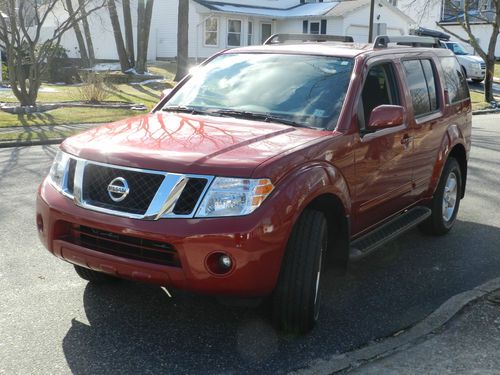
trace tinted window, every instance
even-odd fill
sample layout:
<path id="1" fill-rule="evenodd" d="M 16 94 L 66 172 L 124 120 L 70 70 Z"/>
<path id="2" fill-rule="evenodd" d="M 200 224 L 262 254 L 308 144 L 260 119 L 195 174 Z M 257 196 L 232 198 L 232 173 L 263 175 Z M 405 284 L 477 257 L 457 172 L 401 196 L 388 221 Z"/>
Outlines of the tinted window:
<path id="1" fill-rule="evenodd" d="M 388 63 L 384 63 L 371 67 L 367 75 L 363 88 L 362 95 L 358 111 L 358 122 L 360 129 L 364 129 L 367 122 L 368 122 L 372 111 L 375 107 L 386 104 L 391 105 L 400 105 L 397 87 L 395 82 L 392 64 Z"/>
<path id="2" fill-rule="evenodd" d="M 448 90 L 449 102 L 452 103 L 458 102 L 469 97 L 469 93 L 468 88 L 465 77 L 458 62 L 455 57 L 446 57 L 441 59 L 441 64 L 445 81 L 446 89 Z"/>
<path id="3" fill-rule="evenodd" d="M 234 110 L 269 115 L 295 121 L 311 127 L 325 128 L 330 125 L 334 126 L 340 113 L 350 80 L 353 63 L 352 59 L 339 57 L 283 54 L 249 54 L 227 53 L 217 57 L 201 68 L 178 90 L 166 104 L 166 106 L 184 106 L 203 111 Z"/>
<path id="4" fill-rule="evenodd" d="M 408 61 L 404 61 L 403 65 L 406 77 L 407 84 L 410 91 L 415 116 L 418 116 L 427 113 L 431 111 L 429 96 L 426 79 L 422 66 L 419 60 L 412 60 Z"/>
<path id="5" fill-rule="evenodd" d="M 438 109 L 437 89 L 435 76 L 431 61 L 429 60 L 421 60 L 421 62 L 424 73 L 426 80 L 428 91 L 430 106 L 430 111 L 434 111 Z"/>

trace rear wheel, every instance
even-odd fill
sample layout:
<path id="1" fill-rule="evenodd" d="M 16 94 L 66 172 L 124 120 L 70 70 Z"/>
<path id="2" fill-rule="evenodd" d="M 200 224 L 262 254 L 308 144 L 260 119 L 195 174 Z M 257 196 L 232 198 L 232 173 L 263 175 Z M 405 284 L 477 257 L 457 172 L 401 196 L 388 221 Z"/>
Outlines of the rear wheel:
<path id="1" fill-rule="evenodd" d="M 97 283 L 104 283 L 112 281 L 117 280 L 117 278 L 107 274 L 95 271 L 76 265 L 74 265 L 74 267 L 76 272 L 81 278 L 90 282 Z"/>
<path id="2" fill-rule="evenodd" d="M 460 203 L 462 182 L 462 177 L 460 167 L 456 159 L 450 157 L 447 161 L 443 170 L 440 180 L 430 207 L 432 211 L 431 216 L 418 227 L 425 233 L 436 235 L 442 235 L 448 232 L 452 227 L 456 220 Z"/>
<path id="3" fill-rule="evenodd" d="M 312 329 L 318 318 L 321 297 L 320 288 L 321 275 L 323 260 L 327 246 L 327 222 L 325 217 L 321 212 L 313 210 L 306 210 L 302 214 L 295 225 L 288 242 L 279 277 L 278 283 L 274 292 L 272 303 L 272 316 L 274 325 L 279 329 L 289 333 L 305 333 Z"/>

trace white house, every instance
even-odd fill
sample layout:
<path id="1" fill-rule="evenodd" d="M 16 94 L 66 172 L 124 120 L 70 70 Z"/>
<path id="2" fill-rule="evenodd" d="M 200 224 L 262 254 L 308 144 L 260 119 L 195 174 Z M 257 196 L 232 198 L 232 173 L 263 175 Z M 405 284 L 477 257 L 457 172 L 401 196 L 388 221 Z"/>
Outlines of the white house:
<path id="1" fill-rule="evenodd" d="M 415 20 L 415 27 L 423 27 L 443 31 L 437 26 L 439 24 L 444 26 L 465 39 L 469 39 L 466 33 L 457 21 L 464 18 L 462 13 L 456 9 L 463 9 L 463 0 L 442 0 L 438 1 L 426 0 L 400 0 L 398 4 L 399 8 Z M 473 14 L 479 14 L 483 17 L 489 17 L 493 16 L 492 0 L 478 0 L 476 3 L 476 9 L 472 9 L 469 13 L 471 16 L 472 31 L 474 36 L 479 39 L 479 43 L 484 50 L 487 51 L 492 29 L 492 26 L 473 18 Z M 500 57 L 500 40 L 497 39 L 495 52 L 495 56 Z"/>
<path id="2" fill-rule="evenodd" d="M 370 4 L 370 0 L 318 1 L 292 0 L 190 0 L 189 19 L 189 57 L 194 58 L 205 58 L 223 49 L 247 45 L 260 44 L 274 33 L 299 33 L 352 35 L 357 42 L 367 42 Z M 177 50 L 177 12 L 178 2 L 174 0 L 155 0 L 149 45 L 148 60 L 176 58 Z M 411 25 L 416 23 L 402 11 L 385 0 L 376 0 L 374 35 L 380 34 L 399 35 L 407 34 Z M 117 57 L 112 30 L 107 12 L 104 10 L 91 16 L 90 21 L 96 57 L 100 59 L 115 60 Z M 74 32 L 70 31 L 63 38 L 62 45 L 69 50 L 70 57 L 80 57 Z M 136 25 L 135 11 L 133 13 L 133 25 Z M 121 17 L 121 8 L 117 9 Z"/>

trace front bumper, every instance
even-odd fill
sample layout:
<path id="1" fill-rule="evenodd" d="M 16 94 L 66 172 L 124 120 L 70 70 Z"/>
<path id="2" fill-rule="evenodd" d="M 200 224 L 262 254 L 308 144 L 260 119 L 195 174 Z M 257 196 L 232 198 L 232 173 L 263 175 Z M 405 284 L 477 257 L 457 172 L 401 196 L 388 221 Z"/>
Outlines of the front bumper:
<path id="1" fill-rule="evenodd" d="M 37 198 L 37 223 L 40 240 L 54 255 L 68 262 L 124 278 L 202 293 L 243 296 L 261 296 L 269 294 L 273 291 L 278 277 L 282 258 L 292 223 L 282 220 L 272 199 L 249 216 L 226 218 L 196 219 L 163 219 L 152 221 L 133 219 L 105 214 L 84 209 L 75 205 L 73 201 L 59 193 L 45 180 L 40 186 Z M 72 225 L 84 226 L 125 236 L 171 244 L 175 248 L 181 267 L 158 264 L 105 253 L 76 244 L 68 239 L 69 229 Z M 233 261 L 233 267 L 229 273 L 222 275 L 213 274 L 207 265 L 207 257 L 214 252 L 223 252 L 229 255 Z"/>

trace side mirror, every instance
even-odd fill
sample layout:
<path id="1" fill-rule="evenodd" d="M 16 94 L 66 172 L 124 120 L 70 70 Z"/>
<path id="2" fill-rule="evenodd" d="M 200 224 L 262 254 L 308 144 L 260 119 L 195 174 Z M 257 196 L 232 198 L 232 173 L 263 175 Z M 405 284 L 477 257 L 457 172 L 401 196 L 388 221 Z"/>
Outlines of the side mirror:
<path id="1" fill-rule="evenodd" d="M 381 129 L 393 127 L 403 124 L 405 116 L 405 111 L 404 107 L 395 105 L 380 105 L 372 110 L 367 128 L 369 130 L 375 131 Z"/>
<path id="2" fill-rule="evenodd" d="M 162 91 L 160 96 L 160 100 L 164 98 L 169 95 L 172 91 L 173 89 L 171 88 L 167 88 L 169 89 L 166 89 Z"/>

